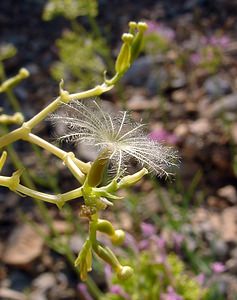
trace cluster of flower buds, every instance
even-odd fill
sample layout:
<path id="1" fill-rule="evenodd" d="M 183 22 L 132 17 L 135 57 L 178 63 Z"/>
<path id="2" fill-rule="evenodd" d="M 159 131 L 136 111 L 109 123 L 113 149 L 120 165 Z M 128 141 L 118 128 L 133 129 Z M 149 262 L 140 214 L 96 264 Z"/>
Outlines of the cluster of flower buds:
<path id="1" fill-rule="evenodd" d="M 108 163 L 109 158 L 108 154 L 109 150 L 105 149 L 98 155 L 97 159 L 93 162 L 82 187 L 82 193 L 84 200 L 84 204 L 81 209 L 81 216 L 89 219 L 89 235 L 82 248 L 75 262 L 75 266 L 80 268 L 80 274 L 83 281 L 87 280 L 87 273 L 92 270 L 92 254 L 93 252 L 99 257 L 110 265 L 120 279 L 124 280 L 132 276 L 134 270 L 130 267 L 121 265 L 111 249 L 99 242 L 96 237 L 98 231 L 107 235 L 111 241 L 113 245 L 120 245 L 124 242 L 125 236 L 125 232 L 120 229 L 115 230 L 112 224 L 108 220 L 100 219 L 98 217 L 99 211 L 104 209 L 109 205 L 114 205 L 110 200 L 122 199 L 114 194 L 119 188 L 133 185 L 143 177 L 148 172 L 145 168 L 134 174 L 125 176 L 119 181 L 116 179 L 112 180 L 107 186 L 97 187 L 101 182 L 105 171 L 105 167 Z"/>
<path id="2" fill-rule="evenodd" d="M 129 22 L 129 29 L 130 27 L 129 33 L 125 33 L 122 35 L 122 39 L 123 43 L 119 52 L 115 65 L 115 69 L 116 73 L 113 78 L 109 80 L 105 78 L 105 82 L 109 85 L 114 85 L 124 74 L 129 68 L 135 59 L 136 59 L 140 52 L 142 48 L 143 44 L 144 33 L 147 29 L 148 27 L 146 23 L 142 22 Z"/>
<path id="3" fill-rule="evenodd" d="M 124 280 L 129 278 L 133 273 L 133 269 L 129 266 L 125 266 L 121 265 L 117 258 L 111 250 L 111 249 L 101 243 L 97 241 L 96 236 L 97 231 L 107 234 L 111 240 L 114 245 L 120 245 L 124 241 L 125 235 L 124 231 L 120 230 L 115 230 L 110 222 L 106 220 L 97 219 L 96 216 L 93 216 L 90 225 L 90 231 L 88 239 L 85 242 L 75 262 L 75 267 L 79 266 L 81 279 L 84 281 L 87 279 L 87 273 L 92 270 L 92 250 L 96 254 L 113 268 L 117 275 L 119 279 Z"/>

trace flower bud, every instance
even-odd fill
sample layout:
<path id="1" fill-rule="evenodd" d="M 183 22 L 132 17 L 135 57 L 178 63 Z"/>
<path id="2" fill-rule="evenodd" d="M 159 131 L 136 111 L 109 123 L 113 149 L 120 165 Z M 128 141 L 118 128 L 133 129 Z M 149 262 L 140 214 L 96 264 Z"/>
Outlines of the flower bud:
<path id="1" fill-rule="evenodd" d="M 11 116 L 5 114 L 1 114 L 0 117 L 0 124 L 6 124 L 4 125 L 12 124 L 16 124 L 21 125 L 24 121 L 24 115 L 23 117 L 22 113 L 18 112 L 13 115 Z"/>
<path id="2" fill-rule="evenodd" d="M 143 41 L 144 33 L 147 29 L 148 28 L 147 24 L 143 22 L 139 22 L 137 26 L 138 30 L 138 33 L 136 34 L 134 39 L 132 43 L 131 54 L 131 63 L 137 58 L 140 52 L 143 45 Z"/>
<path id="3" fill-rule="evenodd" d="M 130 21 L 129 24 L 129 33 L 132 33 L 130 34 L 135 35 L 135 31 L 137 28 L 137 23 L 133 21 Z"/>
<path id="4" fill-rule="evenodd" d="M 11 89 L 21 82 L 21 81 L 29 76 L 29 71 L 27 69 L 23 68 L 21 68 L 18 73 L 18 74 L 10 78 L 3 82 L 0 86 L 0 92 L 5 92 L 10 89 Z"/>
<path id="5" fill-rule="evenodd" d="M 126 280 L 132 276 L 134 272 L 132 268 L 129 266 L 120 266 L 122 267 L 118 270 L 117 275 L 117 277 L 121 280 Z"/>
<path id="6" fill-rule="evenodd" d="M 110 151 L 108 149 L 104 149 L 98 156 L 96 160 L 94 161 L 88 174 L 87 181 L 87 182 L 90 187 L 94 187 L 98 186 L 101 182 L 102 181 L 105 168 L 107 166 L 109 159 L 109 155 Z"/>
<path id="7" fill-rule="evenodd" d="M 114 234 L 111 238 L 112 243 L 115 245 L 120 245 L 124 242 L 125 236 L 125 232 L 122 230 L 116 230 Z"/>
<path id="8" fill-rule="evenodd" d="M 145 168 L 143 168 L 143 169 L 139 171 L 132 175 L 130 175 L 123 177 L 119 183 L 119 188 L 122 188 L 130 186 L 136 184 L 137 182 L 141 180 L 141 179 L 144 175 L 148 174 L 148 170 Z"/>
<path id="9" fill-rule="evenodd" d="M 65 103 L 68 103 L 70 99 L 69 94 L 69 92 L 63 89 L 64 82 L 62 78 L 59 84 L 59 88 L 60 100 Z"/>
<path id="10" fill-rule="evenodd" d="M 16 55 L 17 51 L 17 49 L 11 44 L 3 44 L 2 46 L 1 44 L 0 51 L 0 61 L 2 61 L 10 58 Z"/>
<path id="11" fill-rule="evenodd" d="M 97 226 L 97 230 L 101 232 L 105 233 L 111 236 L 113 236 L 115 233 L 115 231 L 112 225 L 109 221 L 105 220 L 98 220 Z"/>
<path id="12" fill-rule="evenodd" d="M 29 71 L 25 68 L 21 68 L 19 71 L 19 74 L 22 80 L 23 79 L 29 77 L 30 75 Z"/>
<path id="13" fill-rule="evenodd" d="M 122 36 L 123 44 L 122 46 L 119 54 L 116 61 L 115 68 L 116 73 L 121 74 L 122 74 L 127 71 L 127 70 L 130 66 L 131 54 L 131 44 L 133 39 L 133 35 L 129 33 L 124 33 Z"/>

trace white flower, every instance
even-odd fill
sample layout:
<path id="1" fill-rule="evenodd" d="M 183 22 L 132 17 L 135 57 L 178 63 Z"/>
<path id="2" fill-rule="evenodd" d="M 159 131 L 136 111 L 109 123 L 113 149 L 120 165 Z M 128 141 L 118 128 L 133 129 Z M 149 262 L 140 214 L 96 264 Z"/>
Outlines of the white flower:
<path id="1" fill-rule="evenodd" d="M 69 104 L 64 104 L 60 113 L 52 115 L 51 119 L 55 123 L 64 123 L 66 126 L 66 133 L 58 139 L 70 142 L 83 142 L 96 147 L 100 151 L 103 149 L 108 148 L 111 154 L 109 158 L 116 166 L 117 174 L 121 172 L 127 162 L 132 158 L 152 172 L 158 175 L 169 175 L 168 169 L 176 164 L 178 158 L 176 153 L 172 148 L 165 146 L 160 143 L 150 140 L 144 130 L 145 125 L 133 121 L 127 111 L 121 112 L 117 115 L 107 112 L 95 101 L 86 100 L 82 101 L 73 101 Z"/>

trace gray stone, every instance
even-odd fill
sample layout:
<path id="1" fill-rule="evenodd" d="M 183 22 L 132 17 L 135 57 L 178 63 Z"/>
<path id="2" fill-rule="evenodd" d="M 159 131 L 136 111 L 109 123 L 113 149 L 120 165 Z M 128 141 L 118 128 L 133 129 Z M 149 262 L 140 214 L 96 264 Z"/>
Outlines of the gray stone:
<path id="1" fill-rule="evenodd" d="M 203 113 L 208 117 L 217 117 L 225 113 L 231 113 L 236 115 L 237 109 L 237 94 L 235 93 L 230 95 L 229 95 L 222 98 L 217 101 L 211 105 L 210 106 L 210 107 L 205 110 L 207 111 Z"/>
<path id="2" fill-rule="evenodd" d="M 204 85 L 203 85 L 206 92 L 213 100 L 220 97 L 230 93 L 231 92 L 231 88 L 230 83 L 227 79 L 220 77 L 222 76 L 217 75 L 215 76 L 209 77 L 204 83 Z"/>

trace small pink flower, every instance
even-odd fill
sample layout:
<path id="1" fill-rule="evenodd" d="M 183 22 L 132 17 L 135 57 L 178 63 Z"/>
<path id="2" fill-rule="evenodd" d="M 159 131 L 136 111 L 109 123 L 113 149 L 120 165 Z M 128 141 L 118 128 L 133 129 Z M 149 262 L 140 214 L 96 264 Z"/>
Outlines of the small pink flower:
<path id="1" fill-rule="evenodd" d="M 223 35 L 220 39 L 220 44 L 222 47 L 226 47 L 230 42 L 230 39 L 228 37 L 224 36 Z"/>
<path id="2" fill-rule="evenodd" d="M 164 129 L 158 129 L 153 131 L 148 135 L 149 139 L 150 139 L 157 142 L 164 142 L 169 144 L 174 145 L 176 144 L 178 140 L 177 136 L 171 133 L 170 133 Z"/>
<path id="3" fill-rule="evenodd" d="M 133 236 L 127 232 L 125 238 L 125 242 L 124 242 L 126 246 L 130 248 L 136 253 L 140 252 L 139 251 L 138 247 L 137 246 L 137 242 Z"/>
<path id="4" fill-rule="evenodd" d="M 140 251 L 148 249 L 150 244 L 149 241 L 150 240 L 144 239 L 146 240 L 142 240 L 138 243 L 138 247 Z"/>
<path id="5" fill-rule="evenodd" d="M 219 37 L 215 36 L 217 37 L 213 36 L 215 37 L 211 37 L 209 41 L 210 45 L 215 46 L 223 47 L 227 46 L 230 41 L 228 37 L 226 36 Z"/>
<path id="6" fill-rule="evenodd" d="M 226 268 L 224 264 L 220 262 L 216 262 L 212 264 L 211 268 L 214 273 L 222 273 L 227 270 L 226 269 Z"/>
<path id="7" fill-rule="evenodd" d="M 118 285 L 114 285 L 110 288 L 110 292 L 113 294 L 114 294 L 118 295 L 122 297 L 126 300 L 130 300 L 131 299 L 129 295 L 121 288 L 122 287 Z"/>
<path id="8" fill-rule="evenodd" d="M 200 54 L 196 53 L 193 53 L 190 57 L 191 64 L 192 62 L 194 65 L 198 65 L 201 61 L 201 57 Z"/>
<path id="9" fill-rule="evenodd" d="M 173 288 L 174 287 L 169 286 L 167 290 L 167 293 L 163 294 L 161 298 L 163 300 L 183 300 L 183 297 L 177 294 Z"/>
<path id="10" fill-rule="evenodd" d="M 202 273 L 200 274 L 196 277 L 197 282 L 201 285 L 203 285 L 205 282 L 205 278 L 206 280 L 205 276 L 206 275 Z"/>
<path id="11" fill-rule="evenodd" d="M 183 235 L 176 232 L 175 231 L 172 235 L 175 248 L 177 251 L 180 249 L 184 240 L 184 236 Z"/>
<path id="12" fill-rule="evenodd" d="M 158 25 L 158 23 L 154 21 L 146 21 L 147 26 L 148 24 L 148 28 L 147 32 L 150 33 L 157 31 Z"/>
<path id="13" fill-rule="evenodd" d="M 156 232 L 156 227 L 155 229 L 154 225 L 148 223 L 142 222 L 141 224 L 141 228 L 143 236 L 145 237 L 149 237 L 155 234 Z"/>
<path id="14" fill-rule="evenodd" d="M 159 236 L 155 236 L 151 239 L 153 239 L 157 246 L 160 252 L 161 250 L 164 251 L 165 251 L 166 242 L 164 238 Z"/>
<path id="15" fill-rule="evenodd" d="M 148 28 L 147 33 L 156 33 L 162 37 L 169 41 L 173 41 L 175 37 L 175 31 L 171 28 L 167 26 L 166 25 L 159 22 L 151 21 L 146 21 Z"/>

